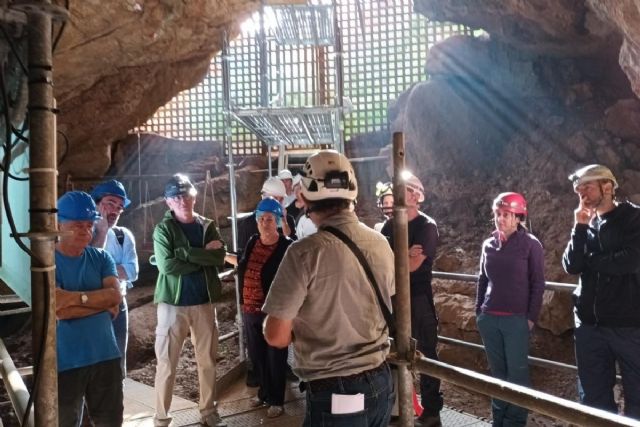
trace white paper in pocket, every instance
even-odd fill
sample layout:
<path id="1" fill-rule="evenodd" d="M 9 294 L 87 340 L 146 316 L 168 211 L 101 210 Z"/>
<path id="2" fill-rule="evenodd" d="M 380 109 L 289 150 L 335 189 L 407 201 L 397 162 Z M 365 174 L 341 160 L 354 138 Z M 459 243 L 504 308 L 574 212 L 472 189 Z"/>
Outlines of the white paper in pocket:
<path id="1" fill-rule="evenodd" d="M 353 395 L 332 394 L 331 405 L 331 414 L 347 414 L 359 412 L 363 411 L 365 406 L 364 394 L 361 393 Z"/>

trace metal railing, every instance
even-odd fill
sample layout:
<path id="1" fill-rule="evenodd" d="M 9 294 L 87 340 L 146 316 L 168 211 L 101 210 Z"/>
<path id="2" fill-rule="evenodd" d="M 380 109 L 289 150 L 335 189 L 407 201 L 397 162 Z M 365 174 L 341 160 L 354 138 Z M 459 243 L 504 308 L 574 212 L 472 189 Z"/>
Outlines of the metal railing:
<path id="1" fill-rule="evenodd" d="M 581 426 L 588 427 L 625 426 L 640 427 L 640 421 L 583 405 L 526 387 L 517 385 L 466 369 L 450 365 L 436 360 L 420 357 L 414 361 L 415 370 L 421 373 L 435 377 L 474 392 L 504 400 L 529 409 L 538 413 Z M 390 359 L 390 363 L 405 363 L 401 360 Z"/>
<path id="2" fill-rule="evenodd" d="M 433 278 L 456 281 L 467 282 L 477 282 L 479 276 L 472 274 L 457 273 L 439 272 L 435 271 L 431 274 Z M 576 289 L 577 285 L 551 281 L 545 281 L 545 290 L 549 290 L 563 292 L 572 292 Z"/>
<path id="3" fill-rule="evenodd" d="M 28 405 L 30 394 L 22 378 L 21 372 L 16 368 L 6 348 L 2 339 L 0 339 L 0 374 L 5 384 L 8 395 L 16 414 L 18 414 L 18 419 L 21 420 L 22 416 L 25 412 Z M 34 425 L 34 408 L 32 407 L 25 426 L 30 427 Z"/>

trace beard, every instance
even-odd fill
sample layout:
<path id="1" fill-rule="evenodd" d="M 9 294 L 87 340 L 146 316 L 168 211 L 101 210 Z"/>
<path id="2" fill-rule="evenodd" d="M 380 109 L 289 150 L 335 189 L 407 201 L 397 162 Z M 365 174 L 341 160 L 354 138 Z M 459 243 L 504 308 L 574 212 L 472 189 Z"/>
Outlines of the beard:
<path id="1" fill-rule="evenodd" d="M 119 215 L 115 214 L 108 214 L 107 216 L 107 220 L 109 227 L 112 227 L 116 225 L 118 221 L 119 217 Z"/>

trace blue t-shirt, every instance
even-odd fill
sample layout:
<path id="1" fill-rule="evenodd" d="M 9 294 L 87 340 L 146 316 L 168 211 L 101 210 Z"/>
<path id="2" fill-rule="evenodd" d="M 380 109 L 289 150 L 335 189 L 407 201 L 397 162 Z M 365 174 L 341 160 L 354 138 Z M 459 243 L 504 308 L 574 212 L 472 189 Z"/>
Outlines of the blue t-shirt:
<path id="1" fill-rule="evenodd" d="M 210 302 L 204 270 L 202 268 L 192 273 L 181 275 L 181 290 L 179 299 L 176 305 L 181 306 L 191 306 L 198 305 Z M 198 220 L 188 224 L 177 222 L 187 238 L 191 247 L 198 248 L 202 248 L 204 238 L 203 234 L 204 230 L 202 225 Z"/>
<path id="2" fill-rule="evenodd" d="M 91 365 L 104 361 L 115 359 L 120 357 L 112 325 L 110 312 L 104 311 L 86 317 L 57 321 L 57 348 L 58 372 Z M 70 291 L 90 291 L 102 289 L 102 280 L 109 276 L 117 276 L 115 264 L 110 255 L 103 250 L 92 247 L 87 247 L 80 257 L 69 257 L 55 251 L 56 273 L 56 286 L 62 289 Z"/>

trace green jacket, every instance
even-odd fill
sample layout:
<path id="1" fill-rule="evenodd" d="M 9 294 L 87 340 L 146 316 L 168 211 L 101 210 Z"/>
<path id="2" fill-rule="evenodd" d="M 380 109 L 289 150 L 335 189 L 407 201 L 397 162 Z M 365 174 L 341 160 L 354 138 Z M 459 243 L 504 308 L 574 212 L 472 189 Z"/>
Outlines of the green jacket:
<path id="1" fill-rule="evenodd" d="M 217 267 L 223 266 L 226 249 L 209 250 L 203 249 L 207 242 L 222 240 L 214 221 L 196 214 L 196 220 L 202 224 L 204 237 L 203 248 L 197 248 L 191 247 L 186 236 L 180 228 L 171 211 L 167 211 L 160 222 L 156 226 L 153 233 L 154 250 L 155 262 L 159 271 L 154 296 L 154 303 L 164 302 L 173 305 L 178 303 L 181 291 L 182 275 L 195 272 L 202 268 L 204 272 L 209 296 L 211 302 L 218 300 L 221 294 L 221 283 L 218 277 Z"/>

